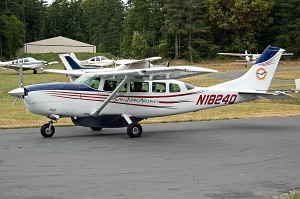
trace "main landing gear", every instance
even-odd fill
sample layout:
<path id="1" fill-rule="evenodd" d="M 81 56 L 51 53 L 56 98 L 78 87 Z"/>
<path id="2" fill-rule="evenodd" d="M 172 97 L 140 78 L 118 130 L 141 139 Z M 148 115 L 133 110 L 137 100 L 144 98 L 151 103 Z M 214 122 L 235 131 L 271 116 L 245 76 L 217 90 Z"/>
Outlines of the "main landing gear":
<path id="1" fill-rule="evenodd" d="M 142 126 L 138 123 L 134 122 L 130 124 L 127 127 L 127 132 L 128 136 L 132 138 L 136 138 L 141 136 L 143 131 L 142 130 Z"/>
<path id="2" fill-rule="evenodd" d="M 139 123 L 135 122 L 132 122 L 132 121 L 128 115 L 124 114 L 125 115 L 122 115 L 125 120 L 126 120 L 129 125 L 127 127 L 127 132 L 128 136 L 132 138 L 136 138 L 141 136 L 143 131 L 142 128 L 142 127 Z"/>
<path id="3" fill-rule="evenodd" d="M 51 120 L 47 123 L 42 126 L 40 130 L 42 136 L 46 138 L 52 137 L 53 136 L 55 132 L 55 128 L 53 124 L 54 123 L 56 123 L 59 118 L 59 116 L 57 115 L 50 115 L 49 117 Z"/>

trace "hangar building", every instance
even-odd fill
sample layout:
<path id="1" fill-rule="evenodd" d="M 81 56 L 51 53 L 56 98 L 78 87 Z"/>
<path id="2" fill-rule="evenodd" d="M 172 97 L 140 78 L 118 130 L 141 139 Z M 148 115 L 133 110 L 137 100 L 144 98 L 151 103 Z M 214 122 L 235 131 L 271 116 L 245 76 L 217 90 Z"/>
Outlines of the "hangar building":
<path id="1" fill-rule="evenodd" d="M 24 44 L 24 47 L 19 50 L 20 55 L 21 54 L 26 53 L 51 53 L 49 52 L 58 53 L 83 52 L 87 52 L 96 53 L 96 46 L 78 41 L 61 36 L 56 37 L 43 40 L 28 43 Z"/>

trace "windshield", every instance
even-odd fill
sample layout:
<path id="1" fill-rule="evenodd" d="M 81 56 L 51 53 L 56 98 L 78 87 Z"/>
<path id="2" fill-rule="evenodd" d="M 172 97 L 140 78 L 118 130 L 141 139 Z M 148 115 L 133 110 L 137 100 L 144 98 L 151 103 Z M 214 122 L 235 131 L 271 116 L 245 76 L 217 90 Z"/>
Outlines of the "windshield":
<path id="1" fill-rule="evenodd" d="M 81 76 L 74 81 L 74 83 L 86 85 L 86 86 L 96 89 L 98 89 L 100 82 L 100 77 L 97 77 L 96 74 L 92 74 L 86 73 L 88 74 L 85 74 Z"/>

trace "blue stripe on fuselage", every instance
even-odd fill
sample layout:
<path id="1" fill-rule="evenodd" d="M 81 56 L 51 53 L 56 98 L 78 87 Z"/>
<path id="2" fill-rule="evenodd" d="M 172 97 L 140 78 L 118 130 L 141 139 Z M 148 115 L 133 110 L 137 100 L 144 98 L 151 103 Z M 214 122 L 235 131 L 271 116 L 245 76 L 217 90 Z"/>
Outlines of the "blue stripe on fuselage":
<path id="1" fill-rule="evenodd" d="M 275 47 L 270 46 L 268 47 L 267 47 L 259 58 L 255 63 L 256 64 L 258 64 L 266 61 L 272 58 L 280 49 L 281 48 Z"/>
<path id="2" fill-rule="evenodd" d="M 60 90 L 77 91 L 96 91 L 96 90 L 81 84 L 69 83 L 48 83 L 46 84 L 40 84 L 25 86 L 25 89 L 29 92 L 33 91 L 48 90 Z"/>

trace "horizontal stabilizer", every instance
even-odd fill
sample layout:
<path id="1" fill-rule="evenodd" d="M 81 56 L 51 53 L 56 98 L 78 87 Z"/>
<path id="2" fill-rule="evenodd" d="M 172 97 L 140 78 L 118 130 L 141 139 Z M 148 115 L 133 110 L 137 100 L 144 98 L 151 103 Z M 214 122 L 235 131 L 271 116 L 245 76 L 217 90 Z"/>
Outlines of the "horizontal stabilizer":
<path id="1" fill-rule="evenodd" d="M 237 93 L 242 94 L 256 95 L 258 97 L 268 99 L 289 99 L 293 98 L 292 96 L 280 91 L 275 91 L 275 93 L 269 93 L 262 91 L 263 92 L 257 91 L 242 91 Z"/>

